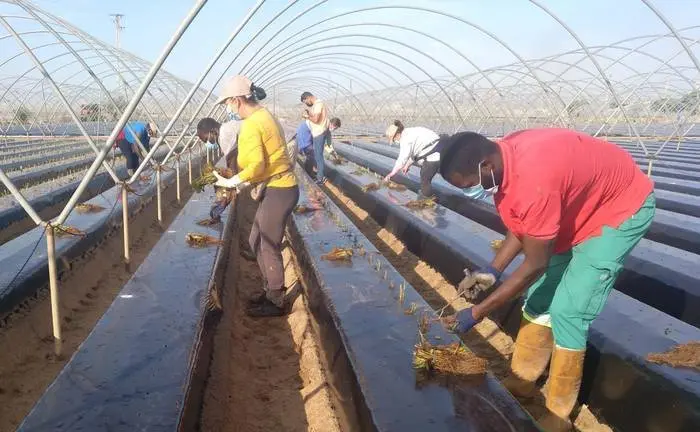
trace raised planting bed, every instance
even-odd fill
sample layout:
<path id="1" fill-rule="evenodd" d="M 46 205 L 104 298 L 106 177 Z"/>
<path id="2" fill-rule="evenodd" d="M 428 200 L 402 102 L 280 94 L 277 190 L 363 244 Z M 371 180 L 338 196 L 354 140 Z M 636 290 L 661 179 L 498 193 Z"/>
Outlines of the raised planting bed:
<path id="1" fill-rule="evenodd" d="M 44 227 L 36 227 L 26 233 L 0 246 L 0 266 L 3 270 L 0 274 L 0 317 L 12 311 L 17 305 L 48 283 L 48 269 L 46 255 L 46 243 L 43 233 Z M 120 186 L 115 186 L 86 202 L 105 208 L 102 212 L 82 214 L 74 210 L 67 219 L 64 225 L 76 228 L 84 232 L 84 236 L 67 236 L 63 238 L 56 238 L 56 251 L 57 267 L 60 272 L 70 267 L 70 262 L 79 257 L 99 243 L 110 231 L 120 226 L 122 222 L 122 207 L 120 197 Z M 134 193 L 129 194 L 129 211 L 132 215 L 138 212 L 148 203 L 155 198 L 156 193 L 155 174 L 149 184 L 133 184 Z M 169 170 L 162 173 L 162 183 L 164 188 L 175 182 L 175 170 Z M 181 177 L 184 171 L 181 166 Z"/>
<path id="2" fill-rule="evenodd" d="M 231 206 L 222 214 L 222 224 L 206 227 L 196 225 L 196 221 L 208 216 L 214 193 L 210 189 L 193 195 L 65 367 L 20 425 L 18 431 L 188 431 L 194 429 L 199 418 L 204 380 L 207 376 L 213 335 L 211 329 L 219 316 L 216 299 L 228 258 L 229 245 L 232 232 Z M 223 245 L 192 249 L 185 240 L 188 232 L 202 232 L 221 240 Z"/>
<path id="3" fill-rule="evenodd" d="M 430 313 L 430 307 L 336 206 L 299 170 L 301 192 L 300 205 L 307 207 L 318 206 L 319 210 L 294 215 L 289 232 L 304 282 L 309 306 L 320 326 L 320 337 L 333 392 L 336 396 L 336 405 L 349 430 L 408 431 L 455 431 L 459 430 L 520 431 L 538 431 L 533 421 L 490 373 L 471 380 L 461 380 L 453 376 L 421 381 L 412 365 L 412 352 L 418 340 L 418 318 L 424 313 Z M 448 343 L 457 339 L 434 322 L 427 337 L 431 342 Z M 330 261 L 323 256 L 336 247 L 351 248 L 354 254 L 349 262 Z"/>
<path id="4" fill-rule="evenodd" d="M 77 157 L 88 153 L 88 149 L 79 149 L 77 150 L 70 150 L 32 158 L 14 162 L 4 162 L 0 163 L 0 167 L 6 172 L 10 172 L 18 170 L 21 170 L 49 163 Z"/>
<path id="5" fill-rule="evenodd" d="M 665 351 L 677 344 L 700 340 L 700 330 L 614 289 L 599 319 L 592 324 L 585 370 L 583 400 L 612 426 L 625 431 L 650 430 L 648 425 L 667 418 L 669 411 L 682 420 L 677 431 L 700 431 L 700 372 L 655 365 L 646 361 L 646 356 L 651 353 Z M 329 178 L 385 228 L 401 239 L 412 252 L 431 264 L 455 285 L 463 277 L 462 268 L 478 268 L 490 262 L 494 254 L 489 242 L 502 237 L 499 233 L 462 216 L 442 206 L 425 210 L 410 210 L 402 205 L 417 196 L 412 191 L 396 192 L 385 188 L 365 193 L 361 187 L 377 180 L 375 176 L 349 174 L 356 169 L 349 163 L 338 167 L 328 163 L 327 170 Z M 520 299 L 494 313 L 492 317 L 508 333 L 515 337 L 520 317 Z M 620 409 L 630 397 L 648 402 L 643 410 L 629 408 L 624 411 Z M 519 256 L 505 272 L 506 277 L 512 272 L 521 258 Z"/>

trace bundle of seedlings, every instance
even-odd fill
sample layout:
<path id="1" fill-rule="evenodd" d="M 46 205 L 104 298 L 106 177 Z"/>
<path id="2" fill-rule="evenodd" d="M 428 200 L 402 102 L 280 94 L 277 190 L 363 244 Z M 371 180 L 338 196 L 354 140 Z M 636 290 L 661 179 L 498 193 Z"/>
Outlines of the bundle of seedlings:
<path id="1" fill-rule="evenodd" d="M 368 174 L 370 173 L 369 169 L 360 166 L 353 171 L 352 170 L 351 174 L 356 175 L 363 175 Z"/>
<path id="2" fill-rule="evenodd" d="M 374 182 L 367 184 L 362 187 L 362 191 L 366 193 L 371 191 L 375 191 L 380 189 L 380 185 Z"/>
<path id="3" fill-rule="evenodd" d="M 411 200 L 404 204 L 404 206 L 410 209 L 416 210 L 433 208 L 437 205 L 434 198 L 427 198 L 425 199 Z"/>
<path id="4" fill-rule="evenodd" d="M 217 180 L 213 173 L 215 171 L 221 176 L 228 179 L 233 177 L 233 171 L 228 168 L 215 168 L 213 165 L 209 164 L 204 168 L 202 175 L 198 179 L 193 180 L 192 185 L 195 191 L 199 192 L 203 191 L 205 186 L 216 183 Z"/>
<path id="5" fill-rule="evenodd" d="M 105 208 L 98 205 L 87 203 L 80 203 L 82 204 L 77 204 L 75 208 L 78 213 L 86 214 L 89 213 L 97 213 L 102 211 L 106 209 Z"/>
<path id="6" fill-rule="evenodd" d="M 486 360 L 479 357 L 464 346 L 458 342 L 446 345 L 433 345 L 426 341 L 415 345 L 414 352 L 413 364 L 416 369 L 428 372 L 433 372 L 463 377 L 479 375 L 483 375 L 486 373 L 488 364 Z"/>
<path id="7" fill-rule="evenodd" d="M 336 154 L 332 154 L 331 156 L 331 160 L 334 165 L 341 165 L 345 162 L 344 161 L 341 157 Z"/>
<path id="8" fill-rule="evenodd" d="M 307 206 L 300 204 L 295 207 L 293 211 L 297 214 L 304 214 L 320 210 L 321 208 L 309 206 Z"/>
<path id="9" fill-rule="evenodd" d="M 201 248 L 214 245 L 221 245 L 222 241 L 215 237 L 208 235 L 200 233 L 187 233 L 185 239 L 187 244 L 192 247 Z"/>
<path id="10" fill-rule="evenodd" d="M 55 236 L 60 238 L 70 236 L 78 236 L 83 237 L 87 234 L 85 232 L 73 227 L 65 225 L 53 225 Z"/>
<path id="11" fill-rule="evenodd" d="M 396 183 L 392 181 L 387 181 L 389 182 L 385 182 L 385 185 L 388 189 L 397 191 L 402 192 L 407 190 L 406 186 Z"/>
<path id="12" fill-rule="evenodd" d="M 647 361 L 657 364 L 680 368 L 686 368 L 700 370 L 700 341 L 692 341 L 685 344 L 676 345 L 669 350 L 663 353 L 650 353 L 647 357 Z"/>
<path id="13" fill-rule="evenodd" d="M 497 251 L 501 248 L 504 241 L 504 239 L 498 239 L 490 242 L 490 244 L 491 248 L 495 251 Z"/>
<path id="14" fill-rule="evenodd" d="M 343 248 L 335 247 L 329 252 L 321 256 L 321 260 L 334 261 L 343 261 L 347 262 L 352 260 L 353 252 L 352 248 Z"/>

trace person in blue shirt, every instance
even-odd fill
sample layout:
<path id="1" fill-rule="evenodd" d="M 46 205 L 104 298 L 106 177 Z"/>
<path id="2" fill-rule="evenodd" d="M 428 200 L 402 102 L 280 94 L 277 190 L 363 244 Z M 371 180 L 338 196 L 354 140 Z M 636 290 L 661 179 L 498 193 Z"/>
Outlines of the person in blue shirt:
<path id="1" fill-rule="evenodd" d="M 313 145 L 313 137 L 307 121 L 302 121 L 298 127 L 294 138 L 296 142 L 297 151 L 305 156 L 305 160 L 304 167 L 307 172 L 313 174 L 313 169 L 315 166 L 315 162 Z M 330 119 L 329 124 L 329 131 L 331 132 L 341 127 L 341 122 L 339 118 L 335 117 Z M 335 152 L 332 145 L 331 133 L 327 133 L 325 145 L 329 148 L 331 152 Z"/>
<path id="2" fill-rule="evenodd" d="M 139 140 L 147 151 L 150 150 L 150 138 L 156 136 L 157 129 L 154 124 L 138 121 L 133 121 L 128 123 L 117 137 L 117 145 L 124 156 L 126 160 L 127 171 L 130 177 L 135 172 L 139 165 L 141 151 L 138 145 Z"/>

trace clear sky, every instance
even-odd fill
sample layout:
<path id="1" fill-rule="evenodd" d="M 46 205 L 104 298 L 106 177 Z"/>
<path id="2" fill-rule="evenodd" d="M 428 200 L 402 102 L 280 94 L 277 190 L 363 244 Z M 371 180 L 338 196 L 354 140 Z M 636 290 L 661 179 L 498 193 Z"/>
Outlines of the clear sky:
<path id="1" fill-rule="evenodd" d="M 336 19 L 323 26 L 330 27 L 351 23 L 364 25 L 326 31 L 325 36 L 341 36 L 318 45 L 355 45 L 370 46 L 398 53 L 410 59 L 429 74 L 447 76 L 448 72 L 426 56 L 413 51 L 411 47 L 424 51 L 438 60 L 450 70 L 460 74 L 473 72 L 474 68 L 436 41 L 405 31 L 370 24 L 388 23 L 425 32 L 455 47 L 482 68 L 512 63 L 516 59 L 509 51 L 471 27 L 455 20 L 424 12 L 405 10 L 376 10 Z M 577 48 L 576 42 L 550 17 L 527 0 L 404 0 L 388 1 L 350 0 L 329 0 L 283 34 L 290 34 L 304 28 L 314 33 L 314 22 L 345 11 L 381 5 L 420 5 L 452 14 L 474 23 L 495 34 L 525 58 L 541 57 Z M 122 47 L 148 60 L 155 59 L 194 2 L 189 0 L 34 0 L 35 4 L 66 19 L 87 32 L 112 44 L 115 38 L 110 13 L 125 13 Z M 604 45 L 635 36 L 666 33 L 667 29 L 640 0 L 540 0 L 564 20 L 590 46 Z M 166 69 L 183 78 L 193 81 L 200 75 L 205 65 L 255 2 L 251 0 L 210 0 L 167 63 Z M 653 4 L 678 28 L 698 25 L 697 21 L 700 16 L 700 0 L 654 0 Z M 268 0 L 224 57 L 221 64 L 228 63 L 253 34 L 290 2 L 286 0 Z M 316 3 L 319 0 L 301 0 L 296 3 L 284 17 L 274 23 L 265 33 L 269 36 L 296 14 Z M 384 54 L 380 51 L 373 51 L 417 79 L 425 79 L 425 73 L 417 68 Z M 674 43 L 658 43 L 650 48 L 661 57 L 669 57 L 681 48 Z M 253 44 L 234 65 L 235 73 L 264 41 Z M 640 56 L 635 61 L 641 69 L 657 67 L 647 58 Z M 684 66 L 691 65 L 688 56 L 680 56 L 675 62 Z M 366 35 L 392 38 L 405 44 L 370 38 Z M 347 51 L 366 52 L 371 48 L 345 47 Z M 690 37 L 697 37 L 700 32 L 692 30 L 685 33 Z M 213 80 L 209 77 L 204 85 L 211 85 Z M 614 73 L 630 73 L 621 70 Z"/>

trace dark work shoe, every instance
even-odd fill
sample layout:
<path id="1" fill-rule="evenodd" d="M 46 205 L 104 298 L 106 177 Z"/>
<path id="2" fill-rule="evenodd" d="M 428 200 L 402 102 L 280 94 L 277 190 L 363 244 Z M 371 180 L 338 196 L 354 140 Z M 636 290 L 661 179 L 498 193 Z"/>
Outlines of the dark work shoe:
<path id="1" fill-rule="evenodd" d="M 240 256 L 244 258 L 245 260 L 250 261 L 256 261 L 256 259 L 257 259 L 255 255 L 250 249 L 246 248 L 241 248 L 240 252 Z"/>
<path id="2" fill-rule="evenodd" d="M 277 306 L 266 298 L 265 298 L 263 302 L 257 305 L 249 307 L 247 310 L 247 315 L 251 317 L 280 317 L 285 315 L 289 312 L 285 308 Z"/>

